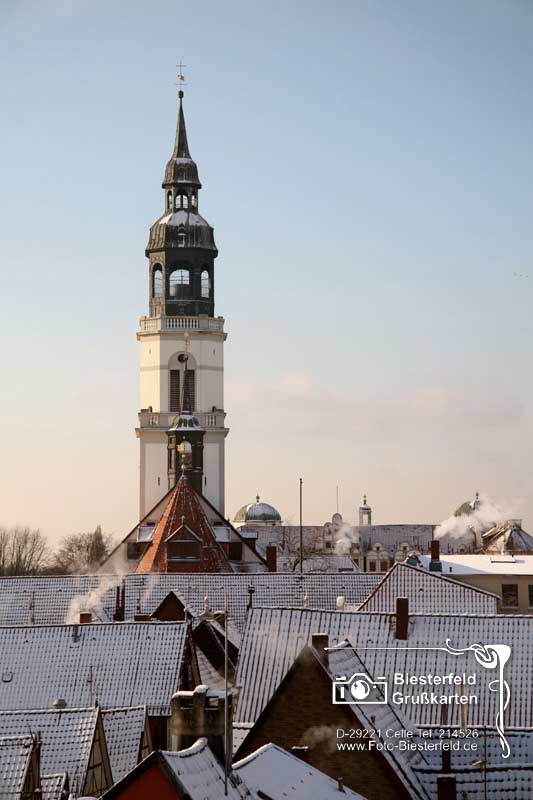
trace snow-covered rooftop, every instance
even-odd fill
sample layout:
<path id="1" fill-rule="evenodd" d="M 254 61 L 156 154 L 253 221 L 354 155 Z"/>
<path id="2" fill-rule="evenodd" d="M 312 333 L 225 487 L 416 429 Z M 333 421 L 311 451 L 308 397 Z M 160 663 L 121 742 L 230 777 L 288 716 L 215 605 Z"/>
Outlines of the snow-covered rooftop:
<path id="1" fill-rule="evenodd" d="M 143 705 L 129 708 L 121 708 L 104 710 L 102 715 L 107 746 L 114 783 L 118 781 L 137 764 L 141 756 L 141 750 L 146 722 L 146 709 Z"/>
<path id="2" fill-rule="evenodd" d="M 149 714 L 168 714 L 171 695 L 178 689 L 186 638 L 186 625 L 182 623 L 155 623 L 133 622 L 125 623 L 82 625 L 0 627 L 0 709 L 50 709 L 55 698 L 65 699 L 68 708 L 83 708 L 96 700 L 104 708 L 127 707 L 146 704 Z"/>
<path id="3" fill-rule="evenodd" d="M 345 787 L 341 791 L 337 781 L 274 744 L 268 743 L 245 758 L 233 764 L 233 769 L 250 789 L 272 798 L 283 798 L 289 800 L 310 800 L 314 798 L 322 800 L 366 800 L 363 796 Z"/>
<path id="4" fill-rule="evenodd" d="M 229 800 L 257 800 L 239 780 L 230 775 L 228 782 L 228 794 L 224 795 L 224 770 L 208 746 L 207 739 L 201 737 L 191 747 L 180 751 L 162 751 L 162 756 L 170 769 L 187 792 L 191 800 L 220 800 L 226 796 Z"/>
<path id="5" fill-rule="evenodd" d="M 0 737 L 19 736 L 24 734 L 39 735 L 41 740 L 40 757 L 40 767 L 42 774 L 68 772 L 71 790 L 81 791 L 83 788 L 99 712 L 97 708 L 80 709 L 25 711 L 0 711 Z"/>
<path id="6" fill-rule="evenodd" d="M 451 574 L 465 575 L 470 574 L 521 575 L 528 575 L 533 577 L 533 555 L 507 555 L 495 553 L 485 554 L 474 554 L 441 555 L 440 560 L 442 564 L 442 572 L 444 576 Z M 429 569 L 430 556 L 422 555 L 418 557 L 424 569 Z"/>
<path id="7" fill-rule="evenodd" d="M 29 770 L 34 744 L 33 737 L 28 736 L 13 736 L 0 738 L 0 797 L 19 799 L 21 795 Z"/>
<path id="8" fill-rule="evenodd" d="M 121 578 L 116 576 L 68 576 L 11 577 L 0 577 L 0 625 L 25 625 L 33 618 L 33 624 L 59 624 L 78 621 L 73 617 L 81 611 L 92 611 L 97 621 L 112 621 L 115 608 L 116 588 L 121 584 Z"/>
<path id="9" fill-rule="evenodd" d="M 304 646 L 311 643 L 313 633 L 328 633 L 330 646 L 347 639 L 352 642 L 373 676 L 392 676 L 395 671 L 419 675 L 476 672 L 478 694 L 484 698 L 483 704 L 467 706 L 469 725 L 493 725 L 497 709 L 499 692 L 489 690 L 489 683 L 497 677 L 494 671 L 476 665 L 474 654 L 453 655 L 446 651 L 446 640 L 455 648 L 467 648 L 476 643 L 492 644 L 512 643 L 511 657 L 505 668 L 507 679 L 512 688 L 510 705 L 506 712 L 506 725 L 513 727 L 531 727 L 533 719 L 533 649 L 530 645 L 533 634 L 533 618 L 529 616 L 463 614 L 459 615 L 417 614 L 409 616 L 408 641 L 400 641 L 395 638 L 395 614 L 332 612 L 308 609 L 254 608 L 249 616 L 240 653 L 236 682 L 241 688 L 235 718 L 238 724 L 254 722 L 285 676 Z M 410 705 L 410 719 L 417 724 L 441 724 L 440 705 Z M 416 694 L 422 687 L 413 687 Z M 450 714 L 449 725 L 455 722 Z M 455 706 L 454 714 L 458 713 L 459 706 Z"/>
<path id="10" fill-rule="evenodd" d="M 201 573 L 128 575 L 126 579 L 126 619 L 132 619 L 139 606 L 141 613 L 152 614 L 171 591 L 197 616 L 205 611 L 204 599 L 207 595 L 209 607 L 215 612 L 224 608 L 224 593 L 228 594 L 230 619 L 242 630 L 245 622 L 249 597 L 248 586 L 254 586 L 253 605 L 264 606 L 275 603 L 296 606 L 308 605 L 328 609 L 335 609 L 337 597 L 344 596 L 348 602 L 360 604 L 375 587 L 381 576 L 360 573 L 303 575 L 286 573 L 238 574 L 213 574 Z"/>
<path id="11" fill-rule="evenodd" d="M 494 594 L 467 585 L 445 577 L 438 573 L 428 571 L 402 563 L 396 563 L 385 575 L 375 589 L 361 605 L 358 610 L 395 613 L 397 597 L 409 598 L 409 612 L 457 614 L 465 611 L 483 614 L 495 614 L 497 610 L 498 597 Z"/>

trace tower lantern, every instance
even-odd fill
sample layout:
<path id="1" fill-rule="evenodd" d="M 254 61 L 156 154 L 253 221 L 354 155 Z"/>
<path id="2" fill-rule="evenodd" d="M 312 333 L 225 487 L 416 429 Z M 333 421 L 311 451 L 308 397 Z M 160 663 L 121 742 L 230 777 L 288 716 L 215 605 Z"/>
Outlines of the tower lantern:
<path id="1" fill-rule="evenodd" d="M 367 503 L 366 493 L 363 498 L 363 502 L 359 509 L 359 526 L 369 526 L 373 523 L 371 522 L 372 516 L 372 511 L 371 507 Z"/>
<path id="2" fill-rule="evenodd" d="M 224 514 L 224 442 L 226 435 L 223 388 L 224 318 L 215 316 L 214 263 L 218 254 L 211 225 L 199 214 L 199 194 L 202 187 L 197 166 L 190 154 L 183 107 L 183 92 L 180 88 L 177 126 L 173 152 L 166 166 L 163 181 L 163 213 L 151 227 L 146 251 L 149 278 L 148 316 L 141 317 L 137 336 L 140 346 L 140 381 L 141 409 L 136 433 L 140 441 L 140 512 L 143 517 L 162 497 L 171 481 L 173 485 L 180 472 L 176 447 L 180 448 L 193 484 Z M 196 420 L 184 440 L 179 420 L 184 421 Z"/>

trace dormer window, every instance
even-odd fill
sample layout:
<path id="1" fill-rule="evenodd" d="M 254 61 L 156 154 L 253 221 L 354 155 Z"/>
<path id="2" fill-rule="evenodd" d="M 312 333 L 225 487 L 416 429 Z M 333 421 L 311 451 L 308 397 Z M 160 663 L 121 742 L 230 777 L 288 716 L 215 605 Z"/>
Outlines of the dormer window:
<path id="1" fill-rule="evenodd" d="M 200 561 L 202 553 L 202 543 L 199 537 L 183 522 L 181 527 L 166 540 L 167 552 L 167 561 Z"/>

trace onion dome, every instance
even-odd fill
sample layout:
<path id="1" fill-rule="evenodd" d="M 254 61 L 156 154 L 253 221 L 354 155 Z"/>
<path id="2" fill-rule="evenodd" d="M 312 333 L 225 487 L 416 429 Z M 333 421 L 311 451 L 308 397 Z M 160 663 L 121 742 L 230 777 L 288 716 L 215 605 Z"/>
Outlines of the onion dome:
<path id="1" fill-rule="evenodd" d="M 251 523 L 261 523 L 280 524 L 282 520 L 280 513 L 275 507 L 265 502 L 261 502 L 258 494 L 255 502 L 247 504 L 240 508 L 237 512 L 234 518 L 234 522 L 242 524 Z"/>

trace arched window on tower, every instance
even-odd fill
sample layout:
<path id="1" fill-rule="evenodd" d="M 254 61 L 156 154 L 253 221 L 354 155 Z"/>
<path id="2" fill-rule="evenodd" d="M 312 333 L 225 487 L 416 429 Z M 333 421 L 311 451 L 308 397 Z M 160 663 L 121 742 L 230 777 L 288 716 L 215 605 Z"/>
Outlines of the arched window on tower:
<path id="1" fill-rule="evenodd" d="M 177 465 L 178 472 L 181 472 L 181 467 L 184 466 L 186 470 L 190 470 L 192 466 L 192 448 L 190 442 L 184 440 L 177 445 L 178 461 Z"/>
<path id="2" fill-rule="evenodd" d="M 174 206 L 175 210 L 177 210 L 181 209 L 182 205 L 182 195 L 178 194 L 177 193 L 175 197 Z"/>
<path id="3" fill-rule="evenodd" d="M 173 192 L 169 191 L 167 193 L 167 209 L 171 209 L 172 207 L 172 193 Z"/>
<path id="4" fill-rule="evenodd" d="M 188 269 L 177 269 L 170 274 L 169 281 L 169 294 L 171 298 L 185 298 L 189 296 L 190 280 L 190 274 Z"/>
<path id="5" fill-rule="evenodd" d="M 203 270 L 201 274 L 201 298 L 209 298 L 210 294 L 210 278 L 208 270 Z"/>
<path id="6" fill-rule="evenodd" d="M 191 204 L 193 208 L 196 208 L 197 204 L 197 196 L 195 192 L 193 192 L 191 198 Z"/>
<path id="7" fill-rule="evenodd" d="M 188 200 L 188 196 L 186 195 L 182 195 L 182 206 L 184 209 L 188 209 L 188 204 L 189 206 Z"/>
<path id="8" fill-rule="evenodd" d="M 156 264 L 153 269 L 152 278 L 152 297 L 156 298 L 158 297 L 162 297 L 163 293 L 163 282 L 162 267 L 158 264 Z"/>

